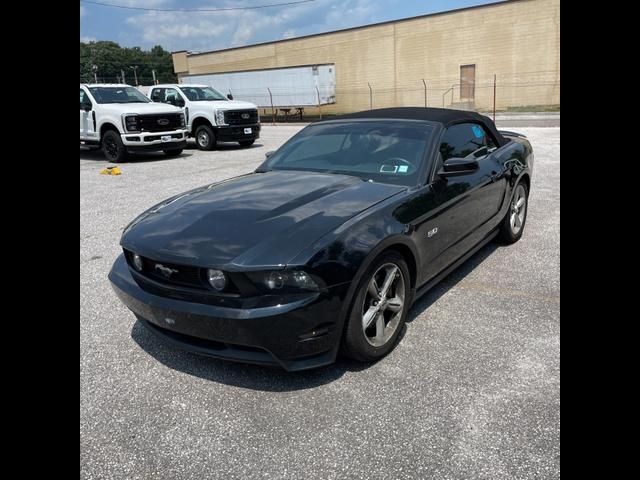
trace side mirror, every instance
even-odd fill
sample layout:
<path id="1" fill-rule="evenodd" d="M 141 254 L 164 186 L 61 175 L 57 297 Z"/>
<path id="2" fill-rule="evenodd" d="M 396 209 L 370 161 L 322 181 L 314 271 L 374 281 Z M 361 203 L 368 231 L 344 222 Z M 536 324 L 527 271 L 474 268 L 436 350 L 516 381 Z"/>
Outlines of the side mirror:
<path id="1" fill-rule="evenodd" d="M 91 111 L 92 105 L 89 103 L 80 103 L 80 109 L 86 111 L 84 112 L 88 112 Z"/>
<path id="2" fill-rule="evenodd" d="M 227 96 L 227 97 L 229 100 L 233 100 L 233 96 L 230 92 Z"/>
<path id="3" fill-rule="evenodd" d="M 472 158 L 449 158 L 444 162 L 442 167 L 437 174 L 444 177 L 449 176 L 462 175 L 472 173 L 478 169 L 479 165 L 477 160 Z"/>
<path id="4" fill-rule="evenodd" d="M 185 102 L 184 100 L 180 98 L 175 101 L 174 105 L 181 108 L 185 106 Z"/>
<path id="5" fill-rule="evenodd" d="M 271 156 L 276 152 L 274 151 L 269 151 L 265 153 L 265 157 L 268 158 Z"/>

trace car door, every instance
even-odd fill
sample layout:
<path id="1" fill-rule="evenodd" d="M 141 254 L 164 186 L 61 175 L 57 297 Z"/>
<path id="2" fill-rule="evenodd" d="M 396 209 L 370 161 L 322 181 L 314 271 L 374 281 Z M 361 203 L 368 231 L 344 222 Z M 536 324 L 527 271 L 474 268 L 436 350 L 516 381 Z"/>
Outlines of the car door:
<path id="1" fill-rule="evenodd" d="M 431 193 L 430 198 L 433 208 L 433 215 L 425 224 L 420 239 L 425 271 L 435 275 L 462 256 L 485 236 L 487 228 L 495 226 L 492 221 L 499 212 L 505 192 L 506 185 L 501 166 L 496 160 L 494 153 L 497 148 L 496 142 L 482 125 L 473 123 L 463 123 L 449 126 L 442 135 L 431 182 Z M 478 160 L 478 168 L 474 171 L 453 176 L 441 175 L 442 164 L 449 158 L 464 158 L 470 156 Z"/>
<path id="2" fill-rule="evenodd" d="M 84 89 L 80 88 L 80 137 L 85 139 L 88 138 L 95 138 L 95 129 L 94 129 L 92 112 L 91 110 L 87 111 L 81 106 L 87 104 L 91 105 L 92 103 L 87 93 Z"/>

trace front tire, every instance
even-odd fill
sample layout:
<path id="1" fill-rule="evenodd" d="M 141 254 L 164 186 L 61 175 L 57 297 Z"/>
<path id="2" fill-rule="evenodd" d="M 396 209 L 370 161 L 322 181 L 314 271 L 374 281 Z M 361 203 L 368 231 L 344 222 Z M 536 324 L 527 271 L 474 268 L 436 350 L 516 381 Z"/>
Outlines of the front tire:
<path id="1" fill-rule="evenodd" d="M 342 345 L 343 354 L 353 359 L 366 362 L 375 361 L 387 355 L 396 345 L 412 301 L 410 274 L 405 260 L 398 252 L 388 251 L 380 255 L 367 269 L 358 285 L 347 322 Z"/>
<path id="2" fill-rule="evenodd" d="M 500 228 L 499 238 L 503 243 L 510 244 L 517 242 L 521 237 L 523 233 L 526 221 L 528 206 L 528 190 L 525 182 L 519 182 L 515 187 L 513 196 L 510 203 L 509 208 Z"/>
<path id="3" fill-rule="evenodd" d="M 254 144 L 255 140 L 243 140 L 245 141 L 240 141 L 238 142 L 240 146 L 245 147 L 249 147 Z"/>
<path id="4" fill-rule="evenodd" d="M 170 157 L 179 156 L 183 151 L 183 149 L 170 149 L 166 150 L 163 150 L 163 151 L 165 155 Z"/>
<path id="5" fill-rule="evenodd" d="M 128 153 L 122 141 L 119 133 L 113 130 L 108 130 L 104 135 L 102 139 L 102 152 L 108 161 L 114 163 L 120 163 L 128 161 Z"/>
<path id="6" fill-rule="evenodd" d="M 201 125 L 195 130 L 195 135 L 196 143 L 199 149 L 207 151 L 213 150 L 216 146 L 216 138 L 215 133 L 211 127 L 207 125 Z"/>

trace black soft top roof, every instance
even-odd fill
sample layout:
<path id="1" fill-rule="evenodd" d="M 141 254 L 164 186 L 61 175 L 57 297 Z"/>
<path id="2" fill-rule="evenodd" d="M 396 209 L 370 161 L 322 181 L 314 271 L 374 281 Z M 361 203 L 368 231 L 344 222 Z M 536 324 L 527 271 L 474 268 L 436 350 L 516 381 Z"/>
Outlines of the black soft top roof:
<path id="1" fill-rule="evenodd" d="M 440 123 L 445 127 L 459 123 L 478 123 L 482 125 L 494 136 L 500 147 L 508 142 L 497 130 L 494 123 L 490 118 L 475 112 L 440 108 L 408 107 L 400 107 L 398 108 L 387 108 L 370 110 L 347 114 L 332 118 L 332 120 L 353 119 L 363 118 L 364 119 L 393 119 L 422 120 Z"/>

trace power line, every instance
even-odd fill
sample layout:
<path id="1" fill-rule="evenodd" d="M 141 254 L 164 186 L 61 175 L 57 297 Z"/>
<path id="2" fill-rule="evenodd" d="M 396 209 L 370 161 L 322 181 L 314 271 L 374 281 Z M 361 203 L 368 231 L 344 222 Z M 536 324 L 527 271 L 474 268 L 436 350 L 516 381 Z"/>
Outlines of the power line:
<path id="1" fill-rule="evenodd" d="M 312 2 L 316 0 L 302 0 L 289 2 L 242 7 L 231 7 L 211 9 L 165 9 L 155 8 L 137 7 L 122 5 L 86 0 L 80 0 L 81 3 L 117 8 L 133 10 L 164 12 L 219 12 L 223 11 L 246 10 L 258 9 L 282 6 L 289 6 Z"/>

